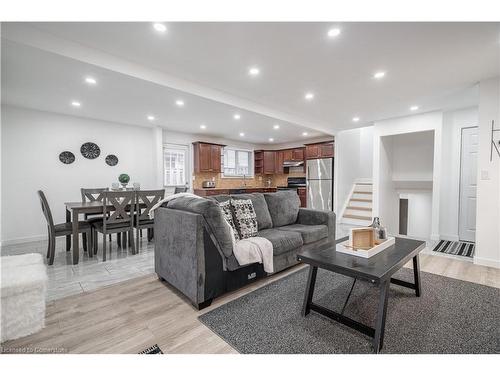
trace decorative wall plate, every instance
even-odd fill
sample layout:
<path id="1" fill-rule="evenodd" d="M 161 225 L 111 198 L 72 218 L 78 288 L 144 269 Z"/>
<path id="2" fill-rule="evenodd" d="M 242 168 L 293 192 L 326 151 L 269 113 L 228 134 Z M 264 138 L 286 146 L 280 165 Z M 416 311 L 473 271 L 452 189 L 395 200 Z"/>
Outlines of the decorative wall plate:
<path id="1" fill-rule="evenodd" d="M 118 159 L 116 155 L 111 154 L 107 156 L 106 156 L 105 160 L 106 164 L 110 166 L 114 166 L 118 164 Z"/>
<path id="2" fill-rule="evenodd" d="M 94 159 L 100 156 L 100 149 L 98 145 L 94 143 L 90 142 L 86 142 L 88 143 L 85 143 L 81 146 L 80 151 L 83 156 L 88 159 Z"/>
<path id="3" fill-rule="evenodd" d="M 64 151 L 59 154 L 59 159 L 62 163 L 66 164 L 70 164 L 74 162 L 75 160 L 75 156 L 72 152 L 68 151 Z"/>

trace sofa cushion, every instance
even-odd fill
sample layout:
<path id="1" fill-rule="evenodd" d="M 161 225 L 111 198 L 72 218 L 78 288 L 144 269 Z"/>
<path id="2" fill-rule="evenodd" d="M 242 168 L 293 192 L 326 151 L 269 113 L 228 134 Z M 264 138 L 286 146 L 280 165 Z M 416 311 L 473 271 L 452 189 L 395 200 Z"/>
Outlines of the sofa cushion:
<path id="1" fill-rule="evenodd" d="M 210 196 L 206 197 L 207 199 L 214 200 L 220 203 L 221 202 L 225 202 L 230 200 L 231 198 L 231 196 L 226 194 L 222 194 L 218 195 Z"/>
<path id="2" fill-rule="evenodd" d="M 294 190 L 284 190 L 273 193 L 265 193 L 264 196 L 272 219 L 272 223 L 274 228 L 296 223 L 300 205 L 300 200 L 296 191 Z"/>
<path id="3" fill-rule="evenodd" d="M 220 202 L 219 205 L 223 214 L 225 220 L 227 221 L 231 228 L 235 241 L 239 241 L 240 240 L 240 236 L 234 220 L 233 209 L 231 203 L 231 201 L 226 201 L 224 202 Z"/>
<path id="4" fill-rule="evenodd" d="M 256 216 L 252 202 L 250 199 L 241 199 L 235 200 L 231 199 L 231 204 L 233 208 L 235 220 L 236 225 L 238 229 L 240 238 L 243 239 L 256 236 L 257 235 L 258 227 Z"/>
<path id="5" fill-rule="evenodd" d="M 237 194 L 231 195 L 232 200 L 245 199 L 250 199 L 252 202 L 256 216 L 259 230 L 271 228 L 272 226 L 272 221 L 268 206 L 263 194 L 261 193 L 252 193 L 248 194 Z"/>
<path id="6" fill-rule="evenodd" d="M 277 228 L 277 229 L 288 232 L 289 231 L 300 233 L 302 237 L 304 245 L 306 244 L 318 241 L 324 238 L 328 237 L 328 227 L 325 225 L 313 225 L 295 224 L 284 226 Z"/>
<path id="7" fill-rule="evenodd" d="M 297 249 L 303 245 L 303 241 L 300 233 L 291 231 L 287 232 L 272 228 L 273 229 L 266 229 L 258 232 L 257 236 L 266 238 L 272 243 L 273 247 L 273 254 L 274 256 L 278 255 Z"/>
<path id="8" fill-rule="evenodd" d="M 166 208 L 182 210 L 202 215 L 210 228 L 216 239 L 221 250 L 226 257 L 229 257 L 233 251 L 233 240 L 234 238 L 229 227 L 226 222 L 217 201 L 198 197 L 189 197 L 183 196 L 172 200 L 166 203 Z"/>

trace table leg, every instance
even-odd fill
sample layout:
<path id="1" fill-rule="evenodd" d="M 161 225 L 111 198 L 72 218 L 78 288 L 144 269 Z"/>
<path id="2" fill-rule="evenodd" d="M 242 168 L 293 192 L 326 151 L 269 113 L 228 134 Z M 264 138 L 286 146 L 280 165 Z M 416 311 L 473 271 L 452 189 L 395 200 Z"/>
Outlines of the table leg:
<path id="1" fill-rule="evenodd" d="M 314 266 L 309 266 L 309 271 L 307 284 L 305 292 L 303 307 L 302 312 L 302 316 L 305 316 L 309 314 L 310 310 L 310 306 L 312 299 L 314 291 L 315 284 L 317 273 L 318 268 Z"/>
<path id="2" fill-rule="evenodd" d="M 419 259 L 419 255 L 417 254 L 413 259 L 413 270 L 414 274 L 415 292 L 417 297 L 421 297 L 421 285 L 420 270 Z"/>
<path id="3" fill-rule="evenodd" d="M 79 219 L 78 210 L 74 209 L 73 208 L 72 221 L 72 225 L 73 247 L 73 264 L 78 264 L 79 258 L 79 238 L 78 227 Z"/>
<path id="4" fill-rule="evenodd" d="M 66 238 L 66 251 L 70 251 L 71 247 L 71 235 L 67 235 Z M 66 209 L 66 223 L 72 222 L 71 221 L 71 214 L 70 210 Z"/>
<path id="5" fill-rule="evenodd" d="M 381 283 L 380 288 L 380 292 L 378 309 L 375 329 L 375 333 L 373 342 L 374 348 L 375 353 L 379 353 L 383 346 L 384 333 L 385 329 L 385 325 L 387 306 L 389 291 L 390 281 L 388 280 Z"/>

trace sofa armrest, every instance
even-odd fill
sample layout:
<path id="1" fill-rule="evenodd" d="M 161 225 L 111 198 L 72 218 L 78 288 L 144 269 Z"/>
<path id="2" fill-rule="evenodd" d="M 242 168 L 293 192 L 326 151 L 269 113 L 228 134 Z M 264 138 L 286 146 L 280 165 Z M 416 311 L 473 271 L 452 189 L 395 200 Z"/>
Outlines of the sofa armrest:
<path id="1" fill-rule="evenodd" d="M 300 208 L 297 220 L 297 224 L 310 225 L 327 225 L 328 229 L 328 236 L 331 241 L 335 240 L 336 226 L 336 214 L 332 211 L 324 211 L 304 208 Z"/>

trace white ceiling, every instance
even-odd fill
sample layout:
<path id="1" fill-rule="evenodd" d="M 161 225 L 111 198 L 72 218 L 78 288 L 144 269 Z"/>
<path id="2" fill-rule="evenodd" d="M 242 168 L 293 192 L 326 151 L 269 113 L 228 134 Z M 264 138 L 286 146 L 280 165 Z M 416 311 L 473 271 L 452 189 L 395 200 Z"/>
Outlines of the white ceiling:
<path id="1" fill-rule="evenodd" d="M 56 37 L 78 43 L 83 48 L 91 48 L 137 64 L 232 96 L 236 101 L 241 99 L 305 120 L 299 123 L 330 134 L 342 129 L 364 126 L 378 120 L 410 114 L 409 107 L 414 104 L 420 107 L 419 112 L 476 105 L 478 100 L 475 85 L 479 80 L 500 75 L 500 23 L 191 23 L 166 23 L 168 33 L 160 34 L 153 29 L 151 23 L 32 23 L 25 24 Z M 269 136 L 269 125 L 274 119 L 256 114 L 253 122 L 241 128 L 232 121 L 225 122 L 227 109 L 232 114 L 233 109 L 227 105 L 183 93 L 187 106 L 181 111 L 170 104 L 180 93 L 162 85 L 156 85 L 109 71 L 94 70 L 114 84 L 104 82 L 92 90 L 79 84 L 85 65 L 69 60 L 59 64 L 73 66 L 61 70 L 65 80 L 53 80 L 49 96 L 73 93 L 83 95 L 90 105 L 81 106 L 80 113 L 89 110 L 89 116 L 108 116 L 110 120 L 131 123 L 141 123 L 144 111 L 154 110 L 168 128 L 190 131 L 201 122 L 217 127 L 217 135 L 232 137 L 241 130 L 248 134 L 248 141 L 265 142 Z M 22 102 L 41 80 L 38 92 L 48 90 L 43 77 L 53 62 L 44 68 L 35 68 L 30 63 L 21 64 L 13 60 L 10 68 L 14 70 L 33 70 L 35 84 L 22 79 L 25 73 L 20 72 L 16 82 L 8 77 L 8 90 L 13 89 L 20 79 L 24 88 L 14 99 Z M 299 140 L 302 127 L 291 125 L 277 142 Z M 330 40 L 326 34 L 331 26 L 341 27 L 341 36 Z M 261 73 L 258 77 L 250 77 L 247 73 L 249 66 L 259 66 Z M 371 75 L 378 70 L 388 72 L 383 80 L 374 80 Z M 308 103 L 303 97 L 306 91 L 315 92 L 315 99 Z M 354 115 L 362 119 L 357 124 L 351 121 Z M 29 99 L 38 102 L 46 99 L 37 97 Z M 68 108 L 58 108 L 59 112 L 68 113 Z M 249 111 L 241 117 L 253 116 Z M 57 69 L 53 75 L 61 75 Z"/>
<path id="2" fill-rule="evenodd" d="M 287 143 L 299 140 L 306 140 L 324 135 L 323 133 L 301 126 L 240 109 L 231 106 L 149 82 L 31 47 L 4 40 L 2 44 L 2 103 L 65 114 L 134 125 L 147 126 L 158 125 L 172 131 L 200 134 L 258 144 L 270 143 L 268 138 L 273 137 L 273 143 Z M 88 75 L 98 80 L 95 86 L 87 85 L 84 80 Z M 75 108 L 70 103 L 75 100 L 81 103 L 81 107 Z M 183 100 L 185 104 L 182 108 L 175 104 L 176 100 Z M 236 121 L 232 116 L 237 113 L 241 115 L 240 120 Z M 154 115 L 155 121 L 148 121 L 147 115 Z M 273 130 L 274 124 L 280 124 L 280 130 Z M 309 134 L 306 138 L 301 134 L 305 131 Z M 240 137 L 239 132 L 244 132 L 246 136 Z M 200 128 L 201 124 L 206 126 L 205 131 Z"/>

